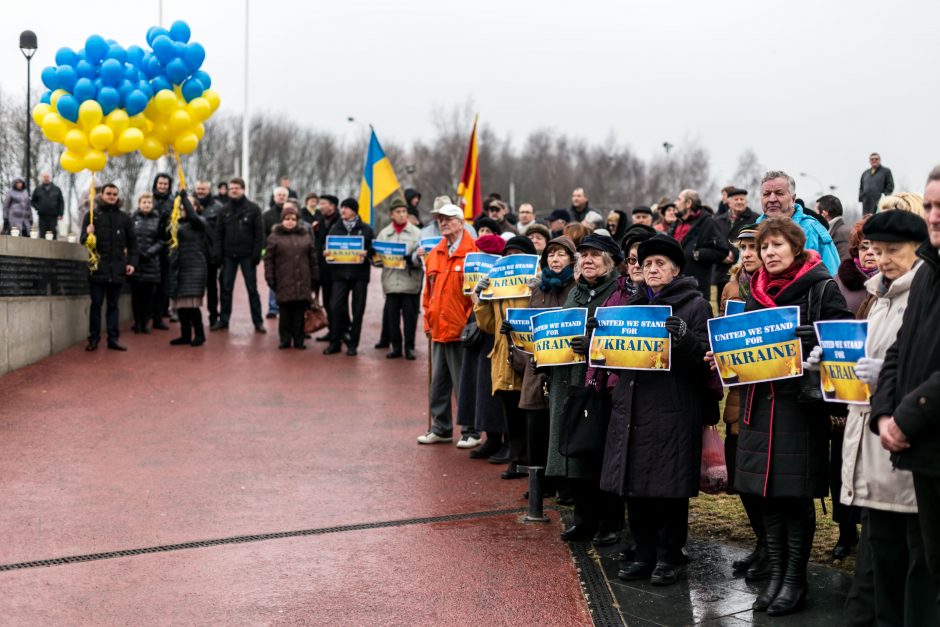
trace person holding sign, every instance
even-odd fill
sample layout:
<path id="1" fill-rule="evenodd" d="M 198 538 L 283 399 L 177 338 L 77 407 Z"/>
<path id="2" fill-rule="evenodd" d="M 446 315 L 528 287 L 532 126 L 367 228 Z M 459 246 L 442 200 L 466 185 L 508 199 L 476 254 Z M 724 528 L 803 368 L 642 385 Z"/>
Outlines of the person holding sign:
<path id="1" fill-rule="evenodd" d="M 585 387 L 586 364 L 578 364 L 551 367 L 549 377 L 549 403 L 550 421 L 549 446 L 546 476 L 567 477 L 575 503 L 573 525 L 561 533 L 563 541 L 574 541 L 592 538 L 596 545 L 609 545 L 617 542 L 623 525 L 623 502 L 614 494 L 602 492 L 599 486 L 602 459 L 580 459 L 564 457 L 559 451 L 559 444 L 562 437 L 562 419 L 570 387 Z M 563 308 L 586 308 L 590 316 L 616 288 L 619 275 L 617 267 L 623 258 L 619 245 L 607 236 L 589 235 L 580 242 L 574 273 L 578 278 L 573 289 L 569 292 Z M 587 351 L 586 337 L 578 336 L 579 346 L 572 344 L 572 348 L 585 355 Z"/>
<path id="2" fill-rule="evenodd" d="M 330 272 L 332 283 L 330 308 L 334 311 L 330 328 L 330 343 L 323 353 L 332 354 L 340 352 L 343 341 L 347 346 L 347 356 L 357 355 L 371 271 L 371 267 L 367 257 L 371 251 L 373 236 L 372 228 L 363 222 L 358 214 L 358 202 L 352 198 L 345 198 L 340 205 L 340 220 L 336 222 L 330 230 L 328 236 L 357 236 L 363 238 L 363 247 L 359 255 L 361 261 L 354 263 L 338 263 L 333 265 Z M 350 317 L 350 298 L 351 297 L 352 314 Z"/>
<path id="3" fill-rule="evenodd" d="M 771 566 L 771 578 L 765 590 L 754 602 L 753 609 L 775 615 L 789 614 L 804 608 L 807 591 L 806 571 L 816 524 L 813 498 L 823 498 L 828 492 L 828 448 L 831 410 L 821 399 L 818 380 L 804 373 L 797 377 L 745 385 L 742 394 L 743 405 L 740 418 L 735 487 L 739 492 L 764 497 L 764 519 L 767 536 L 767 550 Z M 763 265 L 751 281 L 751 291 L 745 311 L 792 306 L 799 307 L 801 325 L 795 328 L 796 337 L 802 341 L 805 356 L 817 342 L 812 322 L 853 318 L 843 298 L 816 251 L 805 249 L 806 237 L 801 227 L 787 217 L 772 217 L 761 222 L 756 238 Z M 710 351 L 705 359 L 714 361 Z"/>
<path id="4" fill-rule="evenodd" d="M 389 209 L 391 221 L 378 235 L 376 245 L 382 242 L 392 242 L 406 245 L 401 267 L 389 267 L 397 264 L 383 264 L 381 281 L 385 300 L 383 315 L 383 326 L 387 331 L 389 342 L 391 349 L 385 356 L 389 359 L 400 358 L 403 353 L 408 360 L 415 360 L 415 335 L 420 304 L 419 297 L 423 275 L 421 267 L 412 264 L 412 254 L 417 247 L 420 239 L 420 230 L 409 222 L 406 203 L 397 197 L 391 201 Z"/>
<path id="5" fill-rule="evenodd" d="M 643 269 L 644 285 L 628 303 L 632 306 L 663 306 L 673 310 L 663 323 L 672 343 L 669 370 L 619 370 L 616 386 L 611 393 L 612 408 L 600 484 L 601 489 L 621 495 L 626 502 L 630 530 L 636 545 L 636 558 L 619 570 L 618 577 L 628 580 L 649 579 L 655 585 L 668 585 L 677 582 L 679 565 L 685 561 L 682 551 L 687 539 L 689 498 L 698 494 L 701 466 L 702 426 L 717 423 L 719 398 L 709 388 L 710 371 L 703 361 L 708 341 L 707 321 L 711 315 L 711 308 L 701 295 L 696 278 L 681 274 L 687 260 L 679 243 L 668 235 L 659 234 L 638 245 L 638 260 Z M 623 330 L 643 331 L 624 325 Z"/>

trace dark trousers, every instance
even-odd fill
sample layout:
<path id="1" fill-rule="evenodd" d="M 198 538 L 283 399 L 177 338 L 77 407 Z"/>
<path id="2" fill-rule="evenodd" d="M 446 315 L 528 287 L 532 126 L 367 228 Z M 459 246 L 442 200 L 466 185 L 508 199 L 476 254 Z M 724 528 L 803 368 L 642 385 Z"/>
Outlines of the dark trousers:
<path id="1" fill-rule="evenodd" d="M 52 216 L 48 216 L 38 215 L 38 229 L 40 238 L 44 238 L 47 231 L 51 231 L 53 235 L 53 239 L 57 239 L 58 235 L 57 228 L 58 217 L 54 215 Z"/>
<path id="2" fill-rule="evenodd" d="M 161 279 L 156 291 L 154 299 L 153 321 L 156 322 L 169 315 L 169 263 L 167 254 L 164 251 L 161 255 L 160 259 Z"/>
<path id="3" fill-rule="evenodd" d="M 506 420 L 508 441 L 510 452 L 509 468 L 514 470 L 517 465 L 528 465 L 528 458 L 526 452 L 526 422 L 525 411 L 519 408 L 520 392 L 500 390 L 495 393 L 502 404 L 504 415 Z"/>
<path id="4" fill-rule="evenodd" d="M 384 309 L 383 332 L 379 342 L 386 341 L 395 349 L 401 349 L 404 338 L 404 349 L 415 350 L 415 337 L 420 305 L 418 294 L 395 293 L 388 293 L 386 297 Z"/>
<path id="5" fill-rule="evenodd" d="M 843 609 L 843 621 L 846 627 L 868 627 L 875 624 L 875 597 L 874 582 L 869 535 L 870 526 L 868 516 L 871 510 L 867 508 L 861 508 L 861 528 L 854 572 L 852 582 Z"/>
<path id="6" fill-rule="evenodd" d="M 861 508 L 854 506 L 849 506 L 841 504 L 841 492 L 842 482 L 841 477 L 844 430 L 831 433 L 829 476 L 829 483 L 832 502 L 832 518 L 834 522 L 839 523 L 841 536 L 846 533 L 850 534 L 847 540 L 856 538 L 856 525 L 860 522 Z"/>
<path id="7" fill-rule="evenodd" d="M 940 621 L 940 580 L 940 478 L 924 475 L 915 471 L 913 475 L 915 491 L 917 500 L 919 521 L 927 564 L 933 580 L 938 621 Z"/>
<path id="8" fill-rule="evenodd" d="M 322 258 L 319 259 L 320 277 L 320 294 L 321 292 L 320 302 L 327 314 L 327 319 L 329 332 L 328 335 L 332 338 L 332 331 L 335 326 L 332 306 L 332 274 L 331 269 Z"/>
<path id="9" fill-rule="evenodd" d="M 385 346 L 390 345 L 389 336 L 389 302 L 387 296 L 383 306 L 383 311 L 380 336 L 377 344 Z"/>
<path id="10" fill-rule="evenodd" d="M 207 295 L 209 322 L 213 325 L 219 318 L 220 272 L 221 266 L 210 264 L 208 265 L 207 288 Z"/>
<path id="11" fill-rule="evenodd" d="M 624 502 L 620 496 L 599 489 L 599 479 L 567 479 L 568 487 L 574 499 L 574 514 L 573 521 L 575 526 L 582 527 L 601 533 L 619 532 L 623 529 L 624 517 Z M 595 476 L 599 477 L 600 465 L 598 461 Z"/>
<path id="12" fill-rule="evenodd" d="M 253 324 L 257 326 L 263 323 L 260 299 L 257 287 L 256 268 L 252 257 L 225 257 L 223 261 L 221 288 L 221 303 L 220 322 L 228 325 L 232 311 L 233 291 L 237 272 L 240 267 L 242 273 L 249 299 L 250 310 Z"/>
<path id="13" fill-rule="evenodd" d="M 526 448 L 529 465 L 545 468 L 547 464 L 549 440 L 549 410 L 525 410 L 526 420 Z"/>
<path id="14" fill-rule="evenodd" d="M 366 304 L 368 281 L 333 279 L 330 308 L 333 312 L 333 319 L 330 323 L 331 344 L 337 344 L 346 341 L 349 347 L 358 347 Z M 350 313 L 350 294 L 351 298 L 351 316 Z"/>
<path id="15" fill-rule="evenodd" d="M 89 340 L 100 341 L 101 331 L 101 311 L 103 302 L 107 299 L 106 313 L 107 333 L 108 342 L 116 342 L 119 336 L 119 315 L 118 304 L 122 288 L 121 284 L 112 283 L 90 282 L 90 290 L 91 302 L 89 318 Z"/>
<path id="16" fill-rule="evenodd" d="M 649 564 L 660 562 L 676 565 L 683 563 L 684 559 L 682 552 L 688 537 L 688 521 L 689 499 L 685 498 L 627 498 L 628 523 L 636 546 L 636 561 Z"/>
<path id="17" fill-rule="evenodd" d="M 292 341 L 295 347 L 300 347 L 304 346 L 304 316 L 309 304 L 305 301 L 289 301 L 287 302 L 279 303 L 279 322 L 278 324 L 280 344 L 290 346 Z"/>
<path id="18" fill-rule="evenodd" d="M 132 307 L 135 325 L 140 330 L 145 330 L 153 314 L 155 296 L 158 283 L 154 282 L 144 282 L 134 280 L 132 283 Z"/>

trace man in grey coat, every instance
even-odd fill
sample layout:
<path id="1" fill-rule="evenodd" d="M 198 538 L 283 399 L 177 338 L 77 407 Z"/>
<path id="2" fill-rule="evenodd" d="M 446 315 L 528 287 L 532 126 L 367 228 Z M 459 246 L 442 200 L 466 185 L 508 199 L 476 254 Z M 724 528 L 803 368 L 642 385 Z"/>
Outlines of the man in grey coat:
<path id="1" fill-rule="evenodd" d="M 891 195 L 894 190 L 894 181 L 890 169 L 881 165 L 881 159 L 879 153 L 871 153 L 870 158 L 870 168 L 863 172 L 860 179 L 859 200 L 863 206 L 863 214 L 867 215 L 876 213 L 878 202 L 883 195 Z"/>
<path id="2" fill-rule="evenodd" d="M 849 242 L 852 226 L 845 222 L 843 215 L 843 207 L 839 198 L 833 195 L 824 195 L 817 199 L 815 208 L 817 213 L 823 216 L 829 223 L 829 232 L 838 251 L 840 262 L 849 258 Z"/>

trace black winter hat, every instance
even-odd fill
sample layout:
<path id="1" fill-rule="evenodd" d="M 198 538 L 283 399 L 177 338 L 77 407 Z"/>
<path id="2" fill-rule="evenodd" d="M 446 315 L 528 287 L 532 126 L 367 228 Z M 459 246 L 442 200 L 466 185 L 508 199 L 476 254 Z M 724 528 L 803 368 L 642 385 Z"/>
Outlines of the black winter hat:
<path id="1" fill-rule="evenodd" d="M 339 200 L 337 196 L 329 194 L 321 194 L 320 197 L 321 200 L 326 200 L 332 204 L 333 206 L 338 207 L 339 205 Z"/>
<path id="2" fill-rule="evenodd" d="M 503 253 L 504 255 L 508 255 L 510 250 L 513 250 L 519 253 L 536 255 L 537 253 L 534 245 L 528 237 L 518 235 L 509 239 L 506 243 Z"/>
<path id="3" fill-rule="evenodd" d="M 642 225 L 635 225 L 624 234 L 621 245 L 624 255 L 629 255 L 630 249 L 637 244 L 644 242 L 654 237 L 657 232 L 653 228 Z"/>
<path id="4" fill-rule="evenodd" d="M 652 209 L 647 206 L 640 206 L 633 208 L 631 215 L 642 214 L 652 215 Z"/>
<path id="5" fill-rule="evenodd" d="M 494 220 L 482 215 L 474 221 L 473 226 L 478 231 L 484 227 L 490 229 L 493 234 L 499 235 L 503 232 L 503 228 Z"/>
<path id="6" fill-rule="evenodd" d="M 684 268 L 686 260 L 682 249 L 678 241 L 666 234 L 660 233 L 641 243 L 638 249 L 638 260 L 641 265 L 647 257 L 654 255 L 662 255 L 668 258 L 676 264 L 680 271 Z"/>
<path id="7" fill-rule="evenodd" d="M 727 193 L 727 197 L 730 198 L 735 196 L 742 195 L 746 196 L 748 194 L 747 190 L 739 188 L 734 188 Z"/>
<path id="8" fill-rule="evenodd" d="M 922 242 L 928 238 L 928 233 L 926 223 L 924 219 L 915 214 L 901 210 L 890 210 L 875 214 L 865 222 L 862 229 L 865 238 L 872 241 L 893 242 Z"/>
<path id="9" fill-rule="evenodd" d="M 563 220 L 570 223 L 571 219 L 569 212 L 565 209 L 555 209 L 548 215 L 547 221 L 550 223 L 556 220 Z"/>
<path id="10" fill-rule="evenodd" d="M 579 252 L 583 249 L 594 249 L 609 253 L 613 259 L 616 266 L 623 262 L 624 258 L 623 254 L 618 244 L 611 237 L 600 235 L 592 234 L 585 237 L 577 247 Z"/>
<path id="11" fill-rule="evenodd" d="M 359 208 L 358 200 L 350 197 L 345 199 L 339 204 L 342 209 L 343 207 L 352 209 L 354 211 L 358 212 Z"/>

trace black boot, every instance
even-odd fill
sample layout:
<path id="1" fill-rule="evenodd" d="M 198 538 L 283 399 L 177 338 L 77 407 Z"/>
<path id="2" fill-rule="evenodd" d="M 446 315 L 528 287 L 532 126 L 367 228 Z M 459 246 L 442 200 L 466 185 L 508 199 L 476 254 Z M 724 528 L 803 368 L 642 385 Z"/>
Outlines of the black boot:
<path id="1" fill-rule="evenodd" d="M 205 344 L 206 338 L 203 323 L 201 317 L 201 311 L 198 309 L 193 309 L 190 313 L 190 317 L 194 333 L 192 344 L 192 346 L 197 347 Z"/>
<path id="2" fill-rule="evenodd" d="M 168 343 L 172 345 L 192 345 L 192 324 L 190 318 L 187 314 L 187 310 L 184 309 L 179 312 L 179 317 L 181 333 L 180 337 L 172 340 Z"/>
<path id="3" fill-rule="evenodd" d="M 735 573 L 739 573 L 748 570 L 757 559 L 763 547 L 761 542 L 759 541 L 752 552 L 740 559 L 732 561 L 732 568 Z"/>
<path id="4" fill-rule="evenodd" d="M 804 608 L 807 592 L 807 569 L 815 528 L 815 511 L 812 500 L 806 498 L 805 503 L 787 513 L 787 565 L 783 585 L 776 597 L 767 609 L 768 616 L 781 616 L 799 611 Z"/>
<path id="5" fill-rule="evenodd" d="M 759 612 L 766 611 L 772 603 L 783 585 L 783 581 L 786 568 L 786 516 L 775 508 L 771 511 L 765 511 L 764 518 L 766 533 L 767 554 L 770 562 L 771 570 L 770 579 L 763 593 L 759 595 L 752 605 L 752 609 Z"/>
<path id="6" fill-rule="evenodd" d="M 771 575 L 771 566 L 766 547 L 766 540 L 762 538 L 759 542 L 755 558 L 747 569 L 745 575 L 745 580 L 749 582 L 767 580 Z"/>

